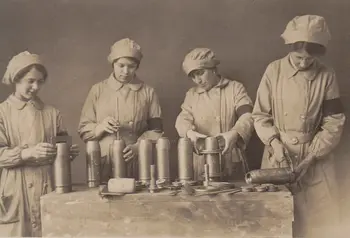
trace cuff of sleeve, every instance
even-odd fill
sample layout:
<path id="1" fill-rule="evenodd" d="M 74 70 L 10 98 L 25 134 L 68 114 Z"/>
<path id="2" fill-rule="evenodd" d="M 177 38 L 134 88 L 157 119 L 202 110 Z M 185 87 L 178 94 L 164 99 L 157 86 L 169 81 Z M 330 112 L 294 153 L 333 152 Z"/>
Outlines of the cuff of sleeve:
<path id="1" fill-rule="evenodd" d="M 271 136 L 267 141 L 267 145 L 271 146 L 271 142 L 275 139 L 279 139 L 279 135 L 278 134 Z"/>

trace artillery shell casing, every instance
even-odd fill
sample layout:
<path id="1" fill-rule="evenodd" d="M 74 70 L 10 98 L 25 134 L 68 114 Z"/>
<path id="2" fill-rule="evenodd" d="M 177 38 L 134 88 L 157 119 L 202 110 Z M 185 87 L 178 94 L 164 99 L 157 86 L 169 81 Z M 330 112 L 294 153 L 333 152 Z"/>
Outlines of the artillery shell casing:
<path id="1" fill-rule="evenodd" d="M 157 157 L 157 169 L 158 179 L 164 179 L 166 183 L 170 183 L 170 162 L 169 158 L 170 142 L 167 138 L 163 137 L 159 139 L 158 140 L 156 145 Z"/>
<path id="2" fill-rule="evenodd" d="M 88 188 L 97 187 L 100 185 L 101 173 L 100 168 L 101 170 L 101 154 L 100 145 L 98 141 L 88 141 L 86 145 L 86 154 L 87 172 Z"/>
<path id="3" fill-rule="evenodd" d="M 210 181 L 217 181 L 219 180 L 221 175 L 220 160 L 220 155 L 216 152 L 214 153 L 209 153 L 204 155 L 206 162 L 209 166 L 209 177 Z M 220 148 L 219 147 L 218 141 L 216 137 L 207 137 L 205 140 L 205 150 L 208 151 L 216 151 Z"/>
<path id="4" fill-rule="evenodd" d="M 54 174 L 55 188 L 56 193 L 67 193 L 72 191 L 71 169 L 71 162 L 69 154 L 69 147 L 67 143 L 56 143 L 57 151 L 56 157 L 54 163 L 53 170 Z"/>
<path id="5" fill-rule="evenodd" d="M 178 141 L 178 177 L 180 182 L 189 181 L 193 180 L 194 175 L 193 160 L 193 146 L 191 140 L 187 138 L 180 138 Z"/>
<path id="6" fill-rule="evenodd" d="M 295 175 L 294 174 L 291 170 L 290 168 L 267 168 L 269 169 L 264 169 L 254 170 L 249 172 L 245 175 L 245 179 L 248 184 L 267 184 L 282 185 L 290 183 L 293 183 L 295 179 Z"/>
<path id="7" fill-rule="evenodd" d="M 112 165 L 113 173 L 113 178 L 125 178 L 126 176 L 126 164 L 125 160 L 123 156 L 124 155 L 123 151 L 126 146 L 124 141 L 122 140 L 114 140 L 110 148 L 110 153 Z"/>
<path id="8" fill-rule="evenodd" d="M 149 182 L 151 178 L 150 173 L 150 167 L 152 160 L 152 143 L 150 140 L 146 139 L 143 139 L 139 141 L 139 153 L 138 157 L 139 167 L 139 180 L 142 182 L 147 183 Z"/>

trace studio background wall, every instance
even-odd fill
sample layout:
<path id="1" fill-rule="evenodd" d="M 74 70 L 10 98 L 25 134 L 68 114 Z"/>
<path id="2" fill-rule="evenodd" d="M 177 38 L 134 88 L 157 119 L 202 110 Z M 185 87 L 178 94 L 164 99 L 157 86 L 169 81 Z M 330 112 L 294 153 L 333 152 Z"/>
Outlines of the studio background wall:
<path id="1" fill-rule="evenodd" d="M 164 117 L 165 133 L 173 142 L 173 162 L 175 159 L 177 134 L 174 126 L 175 120 L 186 92 L 192 84 L 182 71 L 181 66 L 184 55 L 191 49 L 197 47 L 208 47 L 213 49 L 222 63 L 219 69 L 224 76 L 243 82 L 253 100 L 262 75 L 268 63 L 285 55 L 287 51 L 280 36 L 285 26 L 294 16 L 304 14 L 318 14 L 324 16 L 329 24 L 332 35 L 329 51 L 324 60 L 336 69 L 345 108 L 349 109 L 350 95 L 350 46 L 349 42 L 350 36 L 350 2 L 346 0 L 212 0 L 130 0 L 126 1 L 104 0 L 85 0 L 27 1 L 13 0 L 0 2 L 0 74 L 4 73 L 8 62 L 13 55 L 25 50 L 42 55 L 46 61 L 49 73 L 49 80 L 41 92 L 41 97 L 46 103 L 54 105 L 62 112 L 66 125 L 73 136 L 74 141 L 80 144 L 83 153 L 73 162 L 73 182 L 85 182 L 85 161 L 84 146 L 76 132 L 82 106 L 89 90 L 92 85 L 108 77 L 112 69 L 107 60 L 110 46 L 117 40 L 126 37 L 132 38 L 142 46 L 144 55 L 138 74 L 144 81 L 155 88 L 160 98 Z M 350 180 L 348 175 L 349 159 L 349 127 L 347 126 L 341 144 L 337 150 L 339 182 L 345 187 Z M 248 155 L 250 163 L 253 168 L 259 167 L 262 149 L 262 145 L 255 136 L 249 146 Z M 0 101 L 5 100 L 11 90 L 3 85 L 0 88 Z M 173 177 L 176 173 L 176 163 L 172 163 Z M 349 110 L 346 116 L 350 117 Z"/>

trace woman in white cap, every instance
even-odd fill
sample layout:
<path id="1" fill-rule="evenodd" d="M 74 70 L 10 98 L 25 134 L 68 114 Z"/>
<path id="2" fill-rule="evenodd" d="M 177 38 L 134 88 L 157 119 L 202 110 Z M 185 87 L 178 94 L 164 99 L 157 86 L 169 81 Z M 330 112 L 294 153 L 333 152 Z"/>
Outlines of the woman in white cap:
<path id="1" fill-rule="evenodd" d="M 53 189 L 51 168 L 56 152 L 55 146 L 49 143 L 52 137 L 58 135 L 68 135 L 62 124 L 62 118 L 60 112 L 51 106 L 44 104 L 37 95 L 45 82 L 47 77 L 47 71 L 39 56 L 26 51 L 14 56 L 9 63 L 5 74 L 2 81 L 4 84 L 14 87 L 14 92 L 5 101 L 0 104 L 0 214 L 0 236 L 10 237 L 11 236 L 41 236 L 40 197 L 41 196 L 52 191 Z M 78 155 L 79 151 L 77 145 L 72 145 L 70 154 L 72 159 Z"/>
<path id="2" fill-rule="evenodd" d="M 189 52 L 185 57 L 183 64 L 183 71 L 192 79 L 196 86 L 192 88 L 188 91 L 181 107 L 182 109 L 176 120 L 176 128 L 180 137 L 187 137 L 195 144 L 199 138 L 223 136 L 225 142 L 222 153 L 224 160 L 224 176 L 228 181 L 233 179 L 234 171 L 242 160 L 243 151 L 249 140 L 253 129 L 253 121 L 251 117 L 251 113 L 253 105 L 243 85 L 239 82 L 222 77 L 219 73 L 217 67 L 220 63 L 211 49 L 205 48 L 196 48 Z M 194 154 L 194 180 L 203 180 L 204 160 L 202 156 Z M 218 141 L 221 145 L 224 143 Z"/>
<path id="3" fill-rule="evenodd" d="M 155 140 L 160 137 L 163 130 L 162 126 L 161 111 L 158 98 L 153 88 L 147 85 L 137 77 L 136 72 L 139 67 L 142 57 L 141 47 L 133 40 L 126 38 L 116 42 L 112 47 L 108 59 L 113 68 L 113 73 L 106 79 L 94 85 L 91 89 L 88 95 L 82 110 L 79 126 L 79 134 L 84 141 L 97 140 L 100 142 L 102 158 L 102 182 L 106 184 L 111 175 L 111 165 L 109 156 L 109 147 L 115 138 L 117 131 L 127 145 L 124 151 L 124 157 L 127 162 L 127 176 L 137 178 L 138 174 L 137 163 L 138 139 L 146 138 Z"/>
<path id="4" fill-rule="evenodd" d="M 262 142 L 267 146 L 263 157 L 262 168 L 271 167 L 288 166 L 287 160 L 291 161 L 298 176 L 297 183 L 293 186 L 296 233 L 297 237 L 323 237 L 330 230 L 330 226 L 338 220 L 337 201 L 337 195 L 333 157 L 331 153 L 339 142 L 342 133 L 345 120 L 335 73 L 331 68 L 321 63 L 319 57 L 325 54 L 330 35 L 325 19 L 320 16 L 312 15 L 296 16 L 289 22 L 282 36 L 286 43 L 290 48 L 290 53 L 283 58 L 272 62 L 267 68 L 262 78 L 258 91 L 253 113 L 255 129 Z"/>

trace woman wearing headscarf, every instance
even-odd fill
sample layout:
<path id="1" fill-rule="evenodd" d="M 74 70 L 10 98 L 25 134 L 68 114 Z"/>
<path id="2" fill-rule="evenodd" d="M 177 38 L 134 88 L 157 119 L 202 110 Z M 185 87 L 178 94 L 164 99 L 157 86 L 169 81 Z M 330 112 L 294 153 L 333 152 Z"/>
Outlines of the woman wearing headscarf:
<path id="1" fill-rule="evenodd" d="M 138 174 L 137 164 L 138 142 L 141 138 L 155 140 L 160 137 L 163 130 L 162 126 L 161 111 L 157 94 L 154 89 L 146 84 L 137 77 L 136 72 L 139 67 L 143 55 L 140 46 L 133 40 L 125 38 L 112 45 L 108 60 L 113 67 L 113 71 L 108 78 L 94 85 L 91 89 L 88 95 L 82 110 L 78 131 L 82 139 L 86 142 L 90 140 L 97 140 L 100 142 L 102 159 L 102 182 L 106 184 L 111 175 L 111 162 L 109 156 L 109 147 L 115 138 L 117 132 L 127 145 L 124 151 L 124 157 L 127 162 L 127 176 L 137 178 Z"/>
<path id="2" fill-rule="evenodd" d="M 177 118 L 175 126 L 180 137 L 188 137 L 195 146 L 199 138 L 211 137 L 224 138 L 224 143 L 219 139 L 220 145 L 224 145 L 222 149 L 224 169 L 224 178 L 230 180 L 234 178 L 234 171 L 238 168 L 237 165 L 241 163 L 244 150 L 250 138 L 253 128 L 253 123 L 251 113 L 253 107 L 252 102 L 242 84 L 236 81 L 225 78 L 220 75 L 217 68 L 220 62 L 216 57 L 214 52 L 210 49 L 206 48 L 196 48 L 189 52 L 185 57 L 183 63 L 183 69 L 187 76 L 189 76 L 195 84 L 194 88 L 189 89 L 182 104 L 180 113 Z M 203 175 L 205 162 L 203 156 L 196 153 L 194 155 L 194 180 L 204 180 Z"/>
<path id="3" fill-rule="evenodd" d="M 254 124 L 258 135 L 266 147 L 262 164 L 262 168 L 288 166 L 287 159 L 291 161 L 297 175 L 297 183 L 292 186 L 292 191 L 294 195 L 294 202 L 296 237 L 331 237 L 332 232 L 331 228 L 339 219 L 337 207 L 337 193 L 334 166 L 334 159 L 332 153 L 340 140 L 345 120 L 335 73 L 333 69 L 320 62 L 319 57 L 324 55 L 330 38 L 329 30 L 324 17 L 313 15 L 296 16 L 289 22 L 282 36 L 285 42 L 290 48 L 290 53 L 286 56 L 269 64 L 263 76 L 257 92 L 257 96 L 253 112 Z"/>
<path id="4" fill-rule="evenodd" d="M 62 124 L 62 118 L 60 112 L 53 107 L 43 103 L 37 95 L 45 82 L 47 77 L 47 71 L 42 61 L 38 55 L 30 53 L 26 51 L 14 56 L 9 63 L 5 74 L 2 81 L 5 84 L 13 87 L 14 91 L 5 101 L 0 104 L 0 198 L 0 236 L 41 236 L 40 200 L 40 196 L 53 191 L 53 180 L 51 169 L 56 152 L 55 146 L 49 143 L 53 136 L 62 135 L 68 135 Z M 77 145 L 73 145 L 70 149 L 70 154 L 72 159 L 78 155 L 79 151 Z"/>

